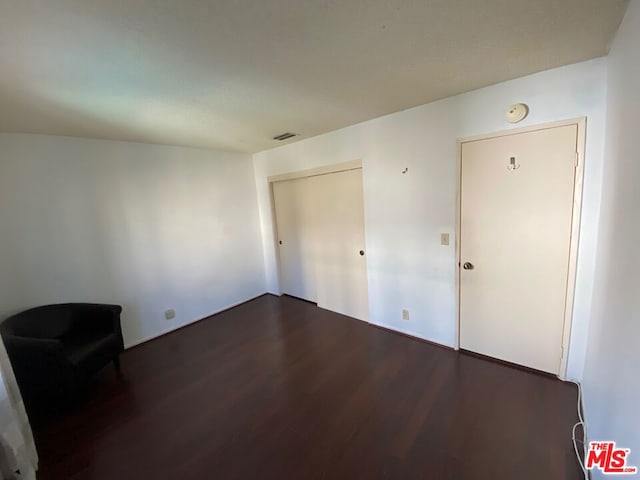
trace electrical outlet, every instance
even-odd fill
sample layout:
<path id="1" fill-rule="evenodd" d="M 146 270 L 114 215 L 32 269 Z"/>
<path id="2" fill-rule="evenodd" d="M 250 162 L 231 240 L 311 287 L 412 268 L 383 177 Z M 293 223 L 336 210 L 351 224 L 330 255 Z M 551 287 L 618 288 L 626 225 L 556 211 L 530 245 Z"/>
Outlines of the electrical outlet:
<path id="1" fill-rule="evenodd" d="M 410 318 L 410 314 L 408 309 L 403 309 L 402 312 L 402 319 L 405 320 L 409 320 Z"/>
<path id="2" fill-rule="evenodd" d="M 441 245 L 448 246 L 449 244 L 449 234 L 447 233 L 441 233 Z"/>
<path id="3" fill-rule="evenodd" d="M 165 319 L 168 320 L 174 319 L 176 315 L 176 313 L 174 309 L 169 309 L 165 311 Z"/>

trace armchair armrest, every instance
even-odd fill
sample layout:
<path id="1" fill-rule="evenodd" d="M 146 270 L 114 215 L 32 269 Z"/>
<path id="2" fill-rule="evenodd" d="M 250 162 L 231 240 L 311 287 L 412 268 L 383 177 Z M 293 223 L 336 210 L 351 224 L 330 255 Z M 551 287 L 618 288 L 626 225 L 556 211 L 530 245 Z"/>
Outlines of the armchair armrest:
<path id="1" fill-rule="evenodd" d="M 99 304 L 87 303 L 75 303 L 70 305 L 73 321 L 73 330 L 77 332 L 97 332 L 112 333 L 116 334 L 120 341 L 123 350 L 124 349 L 122 335 L 120 316 L 122 311 L 122 307 L 118 305 Z"/>
<path id="2" fill-rule="evenodd" d="M 6 334 L 2 337 L 17 380 L 23 394 L 42 391 L 52 387 L 58 389 L 65 388 L 74 382 L 71 365 L 64 354 L 63 345 L 60 340 L 23 337 Z"/>
<path id="3" fill-rule="evenodd" d="M 3 339 L 7 351 L 11 358 L 16 358 L 24 356 L 28 356 L 28 358 L 35 358 L 32 356 L 41 356 L 39 357 L 62 355 L 63 351 L 63 346 L 61 341 L 56 339 L 47 339 L 26 337 L 4 334 Z"/>

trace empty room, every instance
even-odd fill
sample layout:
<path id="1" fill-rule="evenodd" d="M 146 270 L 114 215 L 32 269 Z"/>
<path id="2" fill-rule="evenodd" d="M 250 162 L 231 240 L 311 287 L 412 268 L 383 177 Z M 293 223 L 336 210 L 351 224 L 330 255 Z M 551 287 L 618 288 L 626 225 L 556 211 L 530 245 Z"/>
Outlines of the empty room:
<path id="1" fill-rule="evenodd" d="M 577 480 L 640 477 L 640 389 L 636 367 L 640 360 L 640 214 L 640 0 L 183 0 L 0 0 L 0 480 L 274 479 Z"/>

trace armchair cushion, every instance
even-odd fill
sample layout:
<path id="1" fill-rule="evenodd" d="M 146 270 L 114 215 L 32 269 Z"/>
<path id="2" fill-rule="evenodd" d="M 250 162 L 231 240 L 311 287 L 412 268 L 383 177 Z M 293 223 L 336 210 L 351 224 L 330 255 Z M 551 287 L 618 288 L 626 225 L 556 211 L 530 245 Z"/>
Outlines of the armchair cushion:
<path id="1" fill-rule="evenodd" d="M 98 333 L 93 334 L 89 333 L 77 336 L 66 338 L 62 340 L 63 352 L 70 362 L 83 373 L 87 374 L 100 368 L 113 359 L 121 351 L 120 342 L 116 334 L 112 333 Z"/>

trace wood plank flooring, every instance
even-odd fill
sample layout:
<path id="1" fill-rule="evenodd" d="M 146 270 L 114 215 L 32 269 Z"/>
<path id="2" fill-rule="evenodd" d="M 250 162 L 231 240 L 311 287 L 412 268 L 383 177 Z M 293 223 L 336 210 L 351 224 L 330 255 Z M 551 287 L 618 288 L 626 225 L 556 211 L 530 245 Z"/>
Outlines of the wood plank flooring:
<path id="1" fill-rule="evenodd" d="M 127 351 L 122 357 L 122 377 L 107 367 L 87 399 L 69 413 L 35 422 L 34 429 L 41 467 L 38 479 L 301 479 L 469 479 L 565 480 L 580 479 L 580 471 L 572 450 L 571 427 L 576 421 L 576 388 L 571 384 L 418 341 L 321 309 L 309 303 L 286 297 L 265 296 Z"/>

